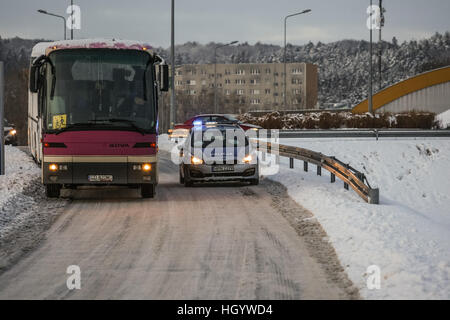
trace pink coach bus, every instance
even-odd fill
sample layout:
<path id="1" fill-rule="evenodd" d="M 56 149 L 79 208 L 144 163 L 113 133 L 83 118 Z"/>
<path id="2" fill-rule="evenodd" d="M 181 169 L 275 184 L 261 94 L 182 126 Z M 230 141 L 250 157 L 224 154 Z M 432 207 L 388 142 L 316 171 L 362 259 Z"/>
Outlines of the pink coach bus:
<path id="1" fill-rule="evenodd" d="M 74 188 L 84 185 L 124 185 L 140 188 L 142 197 L 146 198 L 154 196 L 158 178 L 157 154 L 158 150 L 157 134 L 158 130 L 158 92 L 168 90 L 168 67 L 162 58 L 154 53 L 149 45 L 132 41 L 94 39 L 96 40 L 76 40 L 40 43 L 34 47 L 31 59 L 29 91 L 28 131 L 31 154 L 42 167 L 42 179 L 48 197 L 59 197 L 62 187 Z"/>

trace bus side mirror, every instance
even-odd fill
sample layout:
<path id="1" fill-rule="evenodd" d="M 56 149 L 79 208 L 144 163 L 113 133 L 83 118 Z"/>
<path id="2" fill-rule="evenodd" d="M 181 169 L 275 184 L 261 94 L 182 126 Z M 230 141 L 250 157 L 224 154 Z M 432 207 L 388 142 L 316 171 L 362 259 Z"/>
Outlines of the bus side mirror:
<path id="1" fill-rule="evenodd" d="M 159 65 L 159 74 L 160 80 L 159 78 L 160 87 L 160 91 L 168 91 L 169 89 L 169 69 L 167 64 L 161 64 L 163 65 Z"/>
<path id="2" fill-rule="evenodd" d="M 37 66 L 31 66 L 30 71 L 29 80 L 29 84 L 30 92 L 35 93 L 37 93 L 39 88 L 39 67 Z"/>

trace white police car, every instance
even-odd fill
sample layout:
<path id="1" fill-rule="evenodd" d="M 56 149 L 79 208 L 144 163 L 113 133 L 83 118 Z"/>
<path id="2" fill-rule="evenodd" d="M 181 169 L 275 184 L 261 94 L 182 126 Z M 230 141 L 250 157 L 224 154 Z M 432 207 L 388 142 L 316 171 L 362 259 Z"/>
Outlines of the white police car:
<path id="1" fill-rule="evenodd" d="M 204 124 L 191 128 L 187 137 L 184 143 L 180 148 L 180 182 L 188 188 L 197 182 L 235 181 L 248 182 L 253 185 L 257 185 L 259 181 L 258 159 L 256 153 L 243 129 L 236 125 L 220 124 Z"/>

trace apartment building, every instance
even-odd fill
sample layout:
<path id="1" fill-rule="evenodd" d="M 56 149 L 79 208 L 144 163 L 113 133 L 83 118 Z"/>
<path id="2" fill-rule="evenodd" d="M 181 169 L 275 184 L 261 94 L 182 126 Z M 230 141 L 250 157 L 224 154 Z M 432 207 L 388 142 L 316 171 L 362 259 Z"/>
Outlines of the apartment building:
<path id="1" fill-rule="evenodd" d="M 216 83 L 218 100 L 220 104 L 233 104 L 243 105 L 238 108 L 244 111 L 265 110 L 284 110 L 284 63 L 261 63 L 257 64 L 216 64 Z M 318 84 L 318 69 L 316 65 L 305 63 L 287 63 L 286 68 L 287 73 L 286 80 L 287 84 L 286 89 L 286 110 L 315 109 L 317 104 Z M 214 64 L 206 64 L 202 65 L 184 65 L 176 68 L 175 86 L 177 92 L 196 99 L 202 94 L 214 92 L 215 81 L 214 76 Z"/>

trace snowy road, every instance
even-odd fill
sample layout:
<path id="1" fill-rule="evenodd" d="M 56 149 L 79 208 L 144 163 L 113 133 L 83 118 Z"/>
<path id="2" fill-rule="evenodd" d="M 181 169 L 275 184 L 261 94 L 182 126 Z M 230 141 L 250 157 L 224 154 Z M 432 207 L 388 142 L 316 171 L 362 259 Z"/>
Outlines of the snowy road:
<path id="1" fill-rule="evenodd" d="M 0 299 L 133 299 L 271 299 L 350 298 L 341 278 L 329 274 L 330 264 L 341 269 L 334 255 L 325 258 L 327 266 L 313 257 L 307 242 L 282 214 L 282 210 L 269 192 L 270 183 L 266 182 L 256 187 L 240 186 L 199 187 L 185 188 L 178 184 L 177 166 L 162 158 L 160 169 L 160 182 L 155 200 L 140 200 L 137 190 L 125 189 L 79 190 L 72 192 L 73 200 L 51 228 L 41 245 L 0 276 Z M 81 269 L 81 290 L 69 290 L 66 285 L 67 277 L 66 270 L 69 265 L 78 265 Z M 298 206 L 290 210 L 290 214 L 301 213 L 304 209 Z M 313 245 L 319 251 L 323 241 Z"/>

